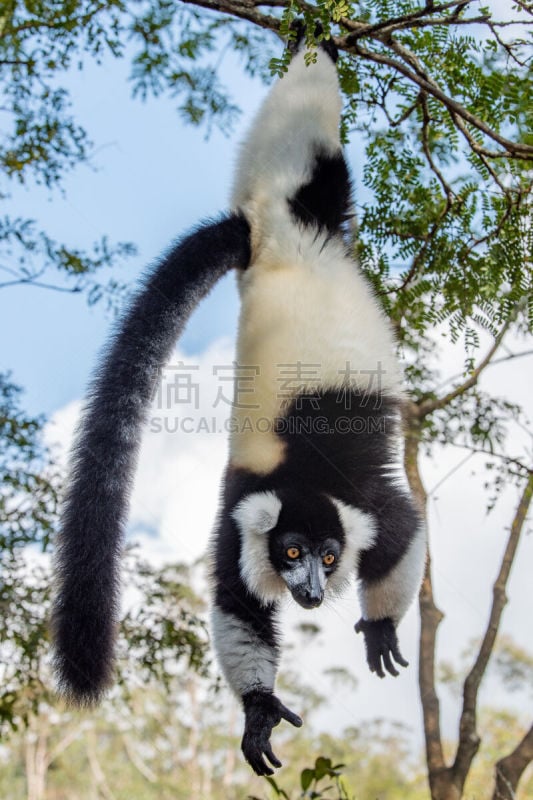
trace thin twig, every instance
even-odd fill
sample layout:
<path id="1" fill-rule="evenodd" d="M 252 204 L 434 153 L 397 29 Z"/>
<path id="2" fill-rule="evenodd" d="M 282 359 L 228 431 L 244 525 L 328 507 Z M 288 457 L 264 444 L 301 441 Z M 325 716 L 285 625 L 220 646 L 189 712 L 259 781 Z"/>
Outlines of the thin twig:
<path id="1" fill-rule="evenodd" d="M 527 464 L 517 458 L 495 451 L 489 451 L 482 448 L 478 448 L 471 445 L 448 441 L 445 445 L 469 451 L 473 455 L 482 455 L 489 458 L 495 458 L 505 462 L 507 464 L 516 466 L 519 471 L 518 473 L 512 473 L 523 476 L 531 471 Z"/>
<path id="2" fill-rule="evenodd" d="M 7 282 L 0 283 L 0 289 L 7 288 L 19 285 L 24 285 L 47 289 L 59 292 L 72 293 L 78 293 L 82 291 L 81 287 L 77 286 L 72 288 L 68 287 L 63 287 L 36 281 L 30 278 L 26 278 Z"/>
<path id="3" fill-rule="evenodd" d="M 496 336 L 492 345 L 485 356 L 471 373 L 469 378 L 446 394 L 439 398 L 430 398 L 422 399 L 418 405 L 420 417 L 424 417 L 436 410 L 442 409 L 450 403 L 457 397 L 463 394 L 476 385 L 481 374 L 491 361 L 501 344 L 510 327 L 515 320 L 524 303 L 522 302 L 516 304 L 515 308 L 503 325 L 499 332 Z"/>
<path id="4" fill-rule="evenodd" d="M 533 349 L 531 349 L 515 353 L 511 353 L 505 356 L 503 356 L 497 359 L 493 359 L 487 366 L 487 368 L 515 359 L 528 356 L 533 355 Z M 456 373 L 442 381 L 435 390 L 438 391 L 451 382 L 463 377 L 464 373 Z"/>

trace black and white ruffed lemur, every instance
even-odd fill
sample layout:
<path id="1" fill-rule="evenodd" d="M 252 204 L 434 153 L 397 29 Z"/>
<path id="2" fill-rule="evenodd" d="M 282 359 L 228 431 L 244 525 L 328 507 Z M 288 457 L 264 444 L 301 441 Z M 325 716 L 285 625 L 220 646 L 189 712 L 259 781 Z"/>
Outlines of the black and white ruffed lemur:
<path id="1" fill-rule="evenodd" d="M 367 659 L 372 672 L 398 674 L 393 662 L 406 667 L 398 646 L 396 628 L 420 586 L 425 560 L 425 531 L 398 467 L 398 423 L 403 387 L 391 328 L 348 249 L 344 225 L 351 208 L 351 182 L 339 138 L 341 104 L 334 46 L 328 41 L 318 48 L 316 63 L 306 66 L 300 28 L 288 72 L 270 90 L 240 151 L 230 213 L 201 225 L 174 245 L 152 272 L 114 335 L 93 380 L 74 446 L 56 557 L 56 591 L 52 622 L 59 687 L 67 698 L 79 704 L 95 703 L 112 681 L 114 644 L 119 604 L 119 572 L 129 494 L 144 420 L 157 377 L 193 309 L 227 270 L 237 269 L 241 303 L 236 363 L 255 366 L 254 409 L 236 381 L 229 462 L 224 476 L 222 500 L 212 544 L 212 636 L 220 668 L 233 691 L 241 698 L 245 716 L 242 752 L 257 774 L 268 775 L 281 765 L 270 745 L 271 729 L 283 719 L 299 727 L 302 721 L 273 694 L 279 655 L 276 615 L 280 599 L 288 591 L 303 608 L 316 608 L 327 595 L 334 596 L 350 581 L 358 578 L 362 617 L 355 627 L 365 635 Z M 301 373 L 293 389 L 279 393 L 280 365 L 314 365 Z"/>

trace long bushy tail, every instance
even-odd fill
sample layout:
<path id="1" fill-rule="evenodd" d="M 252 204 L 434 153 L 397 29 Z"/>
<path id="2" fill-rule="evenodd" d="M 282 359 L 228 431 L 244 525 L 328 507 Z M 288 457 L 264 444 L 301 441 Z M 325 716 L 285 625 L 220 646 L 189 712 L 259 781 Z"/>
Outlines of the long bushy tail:
<path id="1" fill-rule="evenodd" d="M 114 335 L 92 382 L 72 453 L 56 558 L 56 590 L 52 618 L 52 630 L 55 647 L 55 666 L 60 690 L 69 701 L 83 705 L 95 704 L 112 681 L 115 637 L 118 617 L 120 560 L 128 503 L 142 428 L 158 375 L 192 311 L 218 280 L 232 267 L 245 268 L 250 260 L 249 225 L 242 215 L 230 214 L 215 222 L 204 224 L 175 245 L 152 273 Z"/>

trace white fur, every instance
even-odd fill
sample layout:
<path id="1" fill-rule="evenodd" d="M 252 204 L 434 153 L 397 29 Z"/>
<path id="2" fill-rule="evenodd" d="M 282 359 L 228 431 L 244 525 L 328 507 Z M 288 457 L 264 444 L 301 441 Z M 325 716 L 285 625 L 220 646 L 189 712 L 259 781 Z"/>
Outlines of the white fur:
<path id="1" fill-rule="evenodd" d="M 291 568 L 284 570 L 280 573 L 287 587 L 291 591 L 308 580 L 309 574 L 308 564 L 299 563 Z M 323 577 L 323 570 L 320 574 L 321 580 L 320 579 L 321 588 L 324 588 L 322 579 Z"/>
<path id="2" fill-rule="evenodd" d="M 344 550 L 337 568 L 328 579 L 327 586 L 328 593 L 338 595 L 347 587 L 356 574 L 361 551 L 370 548 L 376 539 L 376 527 L 374 518 L 370 515 L 333 497 L 331 497 L 339 515 L 345 535 L 345 543 Z"/>
<path id="3" fill-rule="evenodd" d="M 317 145 L 330 154 L 340 152 L 339 125 L 342 106 L 336 68 L 330 58 L 319 48 L 316 65 L 305 66 L 303 51 L 294 57 L 287 74 L 276 83 L 263 104 L 240 153 L 232 204 L 244 210 L 252 229 L 252 265 L 240 276 L 241 306 L 237 352 L 238 365 L 258 369 L 251 395 L 248 380 L 242 398 L 236 381 L 230 454 L 232 465 L 265 475 L 284 461 L 284 444 L 272 430 L 274 420 L 281 415 L 284 406 L 302 391 L 312 391 L 320 387 L 336 389 L 345 384 L 347 364 L 352 384 L 363 391 L 382 391 L 398 397 L 402 392 L 391 327 L 354 261 L 347 257 L 342 243 L 295 224 L 286 201 L 311 175 Z M 283 364 L 295 370 L 298 364 L 316 365 L 303 380 L 289 381 L 288 391 L 283 388 Z M 374 374 L 379 367 L 382 373 L 379 387 Z"/>
<path id="4" fill-rule="evenodd" d="M 242 534 L 246 533 L 263 534 L 274 528 L 278 520 L 282 505 L 280 500 L 275 493 L 271 492 L 259 492 L 248 495 L 236 506 L 232 513 L 233 518 L 237 522 Z"/>
<path id="5" fill-rule="evenodd" d="M 295 250 L 296 236 L 285 250 L 287 256 L 275 258 L 266 253 L 246 272 L 243 282 L 237 353 L 238 365 L 254 366 L 258 371 L 253 386 L 254 392 L 240 396 L 237 382 L 233 414 L 234 422 L 230 445 L 230 458 L 235 466 L 266 474 L 282 462 L 284 454 L 282 442 L 273 430 L 273 422 L 282 412 L 287 401 L 301 392 L 324 388 L 340 389 L 346 381 L 346 364 L 352 372 L 349 379 L 363 392 L 381 391 L 394 396 L 402 396 L 401 377 L 394 351 L 393 335 L 389 324 L 374 298 L 365 280 L 352 261 L 342 254 L 340 245 L 331 243 L 320 252 L 320 242 L 310 233 L 303 238 L 300 231 L 300 239 L 304 239 L 300 251 Z M 308 366 L 306 375 L 298 376 L 297 363 Z M 379 386 L 376 372 L 380 368 Z"/>
<path id="6" fill-rule="evenodd" d="M 278 663 L 278 652 L 263 642 L 251 627 L 237 617 L 214 606 L 211 616 L 211 631 L 219 662 L 224 675 L 231 689 L 239 696 L 253 689 L 264 688 L 273 691 Z"/>
<path id="7" fill-rule="evenodd" d="M 381 581 L 369 583 L 362 581 L 359 588 L 359 594 L 364 619 L 375 620 L 391 617 L 396 624 L 401 620 L 419 589 L 422 581 L 425 565 L 427 549 L 426 533 L 425 526 L 421 525 L 416 531 L 413 539 L 400 561 Z"/>
<path id="8" fill-rule="evenodd" d="M 335 65 L 325 53 L 318 51 L 316 63 L 306 67 L 303 51 L 294 56 L 287 74 L 275 84 L 260 109 L 240 150 L 232 199 L 233 207 L 243 209 L 247 215 L 254 208 L 256 214 L 263 208 L 261 231 L 265 231 L 265 225 L 268 221 L 268 209 L 279 205 L 282 199 L 290 195 L 310 177 L 310 157 L 313 147 L 317 144 L 327 150 L 336 150 L 340 146 L 339 121 L 342 104 Z"/>
<path id="9" fill-rule="evenodd" d="M 265 534 L 275 526 L 281 509 L 281 502 L 274 492 L 258 492 L 248 496 L 237 505 L 232 514 L 238 526 L 241 538 L 240 573 L 249 590 L 258 598 L 263 605 L 267 605 L 278 600 L 286 588 L 284 581 L 274 569 L 270 561 L 268 549 L 268 538 Z"/>

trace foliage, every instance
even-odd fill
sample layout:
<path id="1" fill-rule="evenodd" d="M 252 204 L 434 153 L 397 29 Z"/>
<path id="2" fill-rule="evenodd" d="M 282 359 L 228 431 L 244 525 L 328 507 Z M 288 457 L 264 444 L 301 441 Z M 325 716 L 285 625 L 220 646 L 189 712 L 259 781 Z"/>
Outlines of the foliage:
<path id="1" fill-rule="evenodd" d="M 3 563 L 13 556 L 15 549 L 30 543 L 37 543 L 45 550 L 57 521 L 58 487 L 58 475 L 40 441 L 43 419 L 27 417 L 20 404 L 21 390 L 12 383 L 7 373 L 0 373 L 0 571 Z"/>
<path id="2" fill-rule="evenodd" d="M 0 77 L 4 78 L 2 104 L 9 123 L 0 144 L 0 165 L 6 179 L 26 183 L 31 178 L 48 186 L 58 184 L 67 170 L 90 159 L 91 145 L 87 132 L 73 119 L 69 95 L 61 79 L 68 69 L 81 68 L 88 59 L 103 62 L 110 57 L 131 59 L 132 94 L 143 97 L 165 93 L 178 100 L 180 113 L 188 122 L 230 129 L 238 110 L 220 79 L 221 58 L 231 49 L 239 54 L 245 72 L 263 77 L 273 46 L 258 29 L 244 26 L 244 19 L 291 37 L 290 21 L 299 16 L 307 20 L 308 57 L 313 60 L 318 40 L 334 36 L 341 47 L 339 73 L 346 100 L 343 127 L 345 139 L 355 133 L 365 141 L 366 154 L 361 170 L 366 199 L 358 207 L 361 260 L 406 346 L 418 348 L 426 330 L 445 321 L 454 339 L 462 335 L 467 346 L 474 344 L 479 326 L 494 332 L 524 295 L 531 296 L 531 270 L 523 268 L 532 250 L 531 205 L 531 112 L 530 96 L 531 64 L 525 38 L 511 33 L 482 7 L 478 16 L 469 14 L 470 1 L 455 9 L 452 3 L 421 9 L 415 0 L 355 2 L 324 0 L 315 6 L 289 0 L 266 15 L 234 0 L 216 4 L 174 0 L 106 0 L 56 0 L 52 2 L 5 3 L 0 23 Z M 111 248 L 102 240 L 93 256 L 51 244 L 43 233 L 19 234 L 31 221 L 6 219 L 0 237 L 7 247 L 16 239 L 21 249 L 16 266 L 5 264 L 19 280 L 38 280 L 43 272 L 25 262 L 33 251 L 46 254 L 49 264 L 79 278 L 128 253 L 127 247 Z M 270 61 L 272 72 L 282 74 L 290 57 L 285 53 Z M 514 17 L 525 29 L 530 19 L 522 3 L 513 9 Z M 314 31 L 317 18 L 322 22 L 322 33 Z"/>
<path id="3" fill-rule="evenodd" d="M 342 768 L 346 765 L 342 764 L 333 765 L 331 759 L 320 756 L 315 760 L 314 766 L 303 769 L 300 776 L 300 781 L 302 792 L 301 797 L 316 800 L 323 798 L 331 798 L 331 800 L 352 800 L 342 775 Z M 289 796 L 277 783 L 273 778 L 266 778 L 267 782 L 271 785 L 274 795 L 289 800 Z M 258 800 L 251 796 L 250 800 Z"/>
<path id="4" fill-rule="evenodd" d="M 115 692 L 97 712 L 80 714 L 42 703 L 28 730 L 20 730 L 6 741 L 7 759 L 3 764 L 0 756 L 0 790 L 7 800 L 15 800 L 24 790 L 20 772 L 32 770 L 31 754 L 37 746 L 48 763 L 45 778 L 47 800 L 58 800 L 65 796 L 86 800 L 93 796 L 96 784 L 105 795 L 121 800 L 140 796 L 148 800 L 176 800 L 194 798 L 214 800 L 240 800 L 249 795 L 263 799 L 277 797 L 322 797 L 326 800 L 373 797 L 394 800 L 427 800 L 422 790 L 423 775 L 419 767 L 413 768 L 407 756 L 406 729 L 395 730 L 376 722 L 360 732 L 350 731 L 317 739 L 314 733 L 311 716 L 300 738 L 286 738 L 283 747 L 288 766 L 273 782 L 253 776 L 238 755 L 241 714 L 229 699 L 227 691 L 213 691 L 210 676 L 203 677 L 185 669 L 176 671 L 167 687 L 155 680 L 132 687 L 126 704 L 122 692 Z M 301 765 L 309 764 L 309 752 L 333 752 L 336 756 L 315 758 L 310 766 L 302 770 Z"/>
<path id="5" fill-rule="evenodd" d="M 504 685 L 511 691 L 527 691 L 530 695 L 533 691 L 533 654 L 528 651 L 517 643 L 510 636 L 502 636 L 496 649 L 494 666 Z"/>
<path id="6" fill-rule="evenodd" d="M 0 11 L 0 104 L 3 124 L 0 134 L 0 201 L 10 199 L 11 186 L 17 185 L 29 188 L 36 184 L 47 188 L 60 187 L 65 174 L 78 165 L 90 161 L 91 144 L 87 131 L 73 118 L 69 94 L 62 82 L 68 69 L 81 64 L 84 51 L 89 57 L 100 58 L 105 47 L 112 51 L 117 44 L 113 10 L 121 7 L 119 2 L 98 3 L 73 0 L 19 3 L 14 0 L 5 0 Z M 86 292 L 89 303 L 96 303 L 103 295 L 113 306 L 118 302 L 125 288 L 113 277 L 107 284 L 95 279 L 95 273 L 135 253 L 133 245 L 126 243 L 111 245 L 105 236 L 95 243 L 90 252 L 56 241 L 40 228 L 36 220 L 4 214 L 0 219 L 0 288 L 30 284 L 61 291 Z"/>
<path id="7" fill-rule="evenodd" d="M 183 670 L 206 675 L 206 659 L 207 639 L 204 622 L 198 617 L 199 602 L 190 588 L 188 572 L 178 565 L 168 565 L 160 571 L 139 560 L 131 551 L 125 563 L 124 578 L 128 585 L 134 584 L 136 599 L 121 625 L 119 632 L 118 691 L 123 703 L 140 683 L 148 686 L 155 682 L 168 689 Z M 19 551 L 14 553 L 0 583 L 0 602 L 4 622 L 0 629 L 0 736 L 13 729 L 30 724 L 32 716 L 57 703 L 50 671 L 50 646 L 48 629 L 51 589 L 51 572 L 48 559 L 37 559 Z"/>

